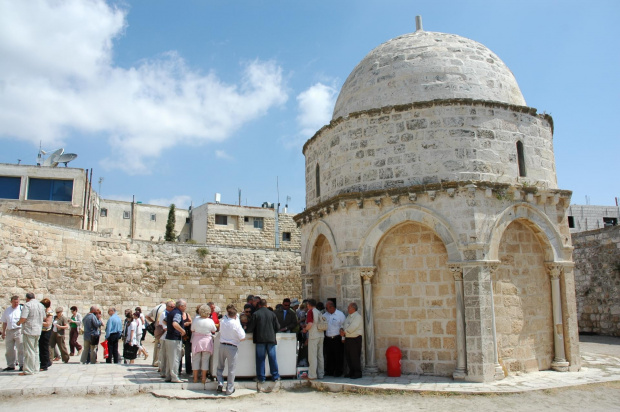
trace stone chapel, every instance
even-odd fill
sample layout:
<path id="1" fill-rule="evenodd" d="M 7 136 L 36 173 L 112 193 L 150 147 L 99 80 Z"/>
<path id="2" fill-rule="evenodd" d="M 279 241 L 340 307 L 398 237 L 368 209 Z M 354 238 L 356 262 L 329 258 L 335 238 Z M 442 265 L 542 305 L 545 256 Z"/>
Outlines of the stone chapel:
<path id="1" fill-rule="evenodd" d="M 571 240 L 566 214 L 572 192 L 558 189 L 553 148 L 553 119 L 527 106 L 513 74 L 497 55 L 480 43 L 452 34 L 423 31 L 420 17 L 416 19 L 416 32 L 393 38 L 371 51 L 352 71 L 340 91 L 331 121 L 304 144 L 307 209 L 295 217 L 302 234 L 302 277 L 304 298 L 333 299 L 344 313 L 349 302 L 356 301 L 365 320 L 364 361 L 366 372 L 386 371 L 385 349 L 395 344 L 403 352 L 402 373 L 445 376 L 472 381 L 493 381 L 515 373 L 545 370 L 579 371 L 580 365 Z"/>

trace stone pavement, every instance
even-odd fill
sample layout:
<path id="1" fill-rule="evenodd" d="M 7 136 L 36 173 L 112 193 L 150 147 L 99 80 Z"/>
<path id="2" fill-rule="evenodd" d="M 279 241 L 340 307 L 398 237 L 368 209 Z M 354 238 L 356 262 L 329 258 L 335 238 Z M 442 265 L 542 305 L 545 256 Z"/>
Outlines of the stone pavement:
<path id="1" fill-rule="evenodd" d="M 469 393 L 512 393 L 615 381 L 620 381 L 620 338 L 589 336 L 581 336 L 581 349 L 583 365 L 580 372 L 558 372 L 550 371 L 522 374 L 491 383 L 476 383 L 456 381 L 448 378 L 409 375 L 398 378 L 390 378 L 383 375 L 366 377 L 356 380 L 341 378 L 327 378 L 310 382 L 284 378 L 277 389 L 272 382 L 265 384 L 263 390 L 267 392 L 280 389 L 291 389 L 309 385 L 313 388 L 337 392 L 342 391 L 362 392 L 373 391 L 399 391 Z M 90 394 L 101 394 L 128 395 L 140 393 L 152 393 L 156 396 L 187 399 L 209 397 L 222 397 L 215 392 L 216 384 L 210 381 L 205 385 L 185 382 L 180 384 L 165 383 L 150 364 L 151 360 L 140 359 L 133 365 L 119 365 L 100 363 L 93 365 L 80 365 L 75 356 L 68 364 L 56 363 L 47 371 L 31 376 L 20 376 L 15 372 L 0 372 L 0 397 L 27 395 L 34 396 L 54 394 L 76 396 Z M 258 389 L 255 381 L 239 379 L 235 396 L 255 393 Z M 3 342 L 0 346 L 0 354 L 4 354 Z"/>

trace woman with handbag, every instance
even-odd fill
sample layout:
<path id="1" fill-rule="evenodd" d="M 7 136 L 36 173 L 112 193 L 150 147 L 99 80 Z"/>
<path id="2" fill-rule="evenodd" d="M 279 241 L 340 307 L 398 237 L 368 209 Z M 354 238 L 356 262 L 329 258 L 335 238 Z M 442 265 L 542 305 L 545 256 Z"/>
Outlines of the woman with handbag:
<path id="1" fill-rule="evenodd" d="M 127 320 L 125 324 L 125 341 L 123 351 L 123 357 L 126 364 L 129 359 L 129 364 L 134 364 L 139 348 L 136 332 L 138 328 L 139 313 L 136 312 L 132 314 L 130 313 L 126 314 Z"/>
<path id="2" fill-rule="evenodd" d="M 198 371 L 201 370 L 201 382 L 206 384 L 207 375 L 209 368 L 209 361 L 213 351 L 213 335 L 217 330 L 214 322 L 210 317 L 210 308 L 206 305 L 201 305 L 198 309 L 198 316 L 196 316 L 191 326 L 192 336 L 191 340 L 192 344 L 192 356 L 193 382 L 198 383 Z"/>
<path id="3" fill-rule="evenodd" d="M 143 354 L 145 360 L 148 358 L 149 354 L 145 347 L 141 344 L 145 337 L 146 324 L 145 326 L 146 321 L 145 317 L 142 313 L 140 307 L 135 307 L 135 311 L 139 316 L 137 320 L 138 322 L 138 326 L 136 330 L 136 334 L 138 347 L 138 354 Z"/>
<path id="4" fill-rule="evenodd" d="M 187 375 L 191 376 L 193 372 L 192 371 L 192 348 L 191 339 L 192 333 L 191 329 L 192 321 L 191 316 L 187 312 L 183 312 L 182 325 L 183 329 L 185 330 L 186 334 L 182 336 L 183 351 L 181 353 L 181 359 L 179 365 L 178 375 L 180 375 L 182 370 L 183 358 L 185 358 L 185 363 L 186 371 Z"/>

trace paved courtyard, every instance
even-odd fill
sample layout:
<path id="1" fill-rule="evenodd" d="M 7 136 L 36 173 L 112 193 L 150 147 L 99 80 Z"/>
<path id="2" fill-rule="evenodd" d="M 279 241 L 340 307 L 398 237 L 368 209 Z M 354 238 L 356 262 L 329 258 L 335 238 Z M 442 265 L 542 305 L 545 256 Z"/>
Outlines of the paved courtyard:
<path id="1" fill-rule="evenodd" d="M 293 389 L 310 385 L 316 389 L 333 392 L 409 392 L 497 394 L 516 393 L 608 382 L 620 381 L 620 338 L 591 336 L 581 336 L 581 347 L 583 366 L 581 371 L 562 373 L 551 371 L 523 374 L 492 383 L 475 383 L 454 381 L 447 378 L 424 376 L 403 376 L 399 378 L 389 378 L 383 375 L 363 378 L 354 381 L 343 378 L 328 378 L 311 382 L 289 379 L 282 380 L 281 388 L 274 388 L 272 384 L 267 384 L 263 389 L 268 392 L 276 389 Z M 42 396 L 51 394 L 76 396 L 90 394 L 132 395 L 142 393 L 153 393 L 159 396 L 176 398 L 215 397 L 215 383 L 211 382 L 205 385 L 186 382 L 181 384 L 164 383 L 154 368 L 150 366 L 151 360 L 138 359 L 134 365 L 118 365 L 101 363 L 94 365 L 80 365 L 76 356 L 68 364 L 56 363 L 46 372 L 41 372 L 33 376 L 20 376 L 15 372 L 0 372 L 0 397 L 17 396 Z M 250 380 L 238 380 L 238 396 L 257 392 L 256 383 Z M 0 346 L 0 353 L 4 354 L 4 342 Z M 4 358 L 0 364 L 4 366 Z"/>

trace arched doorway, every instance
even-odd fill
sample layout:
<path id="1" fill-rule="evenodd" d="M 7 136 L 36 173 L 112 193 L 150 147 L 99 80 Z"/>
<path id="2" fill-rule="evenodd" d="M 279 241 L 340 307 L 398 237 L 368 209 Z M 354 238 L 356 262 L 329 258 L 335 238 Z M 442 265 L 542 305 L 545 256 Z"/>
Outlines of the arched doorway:
<path id="1" fill-rule="evenodd" d="M 333 254 L 331 245 L 325 236 L 321 234 L 316 239 L 312 252 L 310 269 L 315 281 L 316 290 L 311 294 L 316 297 L 324 303 L 326 299 L 336 297 L 340 303 L 340 277 L 334 274 L 333 266 Z"/>
<path id="2" fill-rule="evenodd" d="M 493 286 L 498 353 L 500 363 L 507 369 L 508 373 L 537 371 L 550 369 L 554 353 L 552 303 L 550 281 L 545 269 L 545 251 L 535 233 L 527 226 L 527 222 L 518 220 L 509 224 L 501 238 L 498 254 L 500 265 L 493 275 Z"/>
<path id="3" fill-rule="evenodd" d="M 380 370 L 386 371 L 385 351 L 388 347 L 394 345 L 399 347 L 403 353 L 402 370 L 406 373 L 451 376 L 456 366 L 456 301 L 453 275 L 447 266 L 448 256 L 445 245 L 433 230 L 426 226 L 415 222 L 405 222 L 389 230 L 380 241 L 377 247 L 375 256 L 376 274 L 372 280 L 376 354 L 377 363 Z"/>

